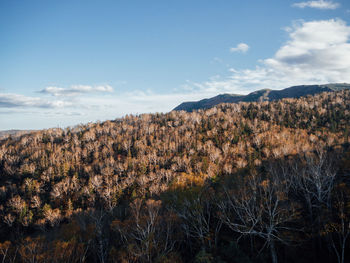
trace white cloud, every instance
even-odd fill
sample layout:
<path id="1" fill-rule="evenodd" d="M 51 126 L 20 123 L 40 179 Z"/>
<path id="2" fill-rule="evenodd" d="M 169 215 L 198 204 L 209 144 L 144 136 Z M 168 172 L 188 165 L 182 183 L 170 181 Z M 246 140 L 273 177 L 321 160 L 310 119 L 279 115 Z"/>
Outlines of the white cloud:
<path id="1" fill-rule="evenodd" d="M 317 0 L 319 1 L 315 1 L 299 2 L 292 5 L 294 7 L 303 8 L 310 7 L 308 8 L 325 9 L 329 9 L 333 10 L 338 8 L 340 5 L 340 4 L 335 2 L 323 0 Z"/>
<path id="2" fill-rule="evenodd" d="M 247 93 L 255 90 L 264 88 L 279 89 L 288 87 L 292 85 L 343 82 L 350 82 L 350 26 L 340 19 L 332 20 L 310 21 L 311 22 L 300 21 L 296 23 L 291 27 L 287 29 L 289 36 L 289 40 L 279 48 L 273 57 L 266 59 L 260 61 L 260 65 L 254 68 L 241 70 L 231 69 L 227 77 L 194 84 L 192 86 L 198 88 L 198 91 L 222 93 L 222 92 L 239 93 Z"/>
<path id="3" fill-rule="evenodd" d="M 93 93 L 100 92 L 98 93 L 113 92 L 113 88 L 111 86 L 107 85 L 92 86 L 84 85 L 74 85 L 69 88 L 65 88 L 57 87 L 53 86 L 47 87 L 41 90 L 40 93 L 49 94 L 55 96 L 77 96 L 82 94 Z"/>
<path id="4" fill-rule="evenodd" d="M 240 52 L 245 53 L 249 50 L 250 46 L 245 43 L 240 43 L 235 47 L 230 48 L 230 52 Z"/>
<path id="5" fill-rule="evenodd" d="M 331 82 L 342 81 L 350 81 L 350 45 L 349 41 L 350 35 L 350 28 L 343 20 L 327 20 L 306 22 L 302 22 L 294 26 L 289 33 L 290 40 L 278 50 L 274 57 L 264 61 L 265 65 L 275 70 L 280 70 L 286 75 L 299 78 L 302 80 L 323 80 Z"/>
<path id="6" fill-rule="evenodd" d="M 54 108 L 61 108 L 66 106 L 70 106 L 73 105 L 69 102 L 60 100 L 55 100 L 53 101 L 44 99 L 37 97 L 30 97 L 18 94 L 0 93 L 0 108 Z"/>

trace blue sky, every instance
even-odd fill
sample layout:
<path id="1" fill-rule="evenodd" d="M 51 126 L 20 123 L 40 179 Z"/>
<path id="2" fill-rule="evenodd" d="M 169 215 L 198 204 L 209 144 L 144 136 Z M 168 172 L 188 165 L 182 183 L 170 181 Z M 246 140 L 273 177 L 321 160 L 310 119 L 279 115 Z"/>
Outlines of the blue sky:
<path id="1" fill-rule="evenodd" d="M 259 0 L 241 1 L 229 0 L 213 1 L 202 0 L 152 1 L 102 1 L 47 1 L 29 0 L 25 1 L 1 0 L 0 5 L 0 130 L 13 129 L 36 129 L 54 127 L 64 127 L 92 121 L 114 119 L 129 113 L 167 112 L 183 101 L 202 99 L 222 93 L 245 93 L 264 88 L 281 89 L 292 85 L 334 82 L 350 82 L 350 0 L 317 0 L 313 1 L 281 0 L 263 1 Z"/>

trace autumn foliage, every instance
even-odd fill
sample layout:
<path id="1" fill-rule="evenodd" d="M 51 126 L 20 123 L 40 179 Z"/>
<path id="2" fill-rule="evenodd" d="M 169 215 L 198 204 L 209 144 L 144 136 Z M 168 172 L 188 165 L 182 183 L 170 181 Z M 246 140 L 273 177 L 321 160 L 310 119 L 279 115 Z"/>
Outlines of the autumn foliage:
<path id="1" fill-rule="evenodd" d="M 350 233 L 350 153 L 349 149 L 350 105 L 350 91 L 341 91 L 294 99 L 256 103 L 222 104 L 211 109 L 191 112 L 175 111 L 165 114 L 144 114 L 137 116 L 128 115 L 121 119 L 63 129 L 58 128 L 40 131 L 0 141 L 0 259 L 4 262 L 276 262 L 345 262 L 350 260 L 348 237 Z M 305 256 L 304 250 L 311 251 Z"/>

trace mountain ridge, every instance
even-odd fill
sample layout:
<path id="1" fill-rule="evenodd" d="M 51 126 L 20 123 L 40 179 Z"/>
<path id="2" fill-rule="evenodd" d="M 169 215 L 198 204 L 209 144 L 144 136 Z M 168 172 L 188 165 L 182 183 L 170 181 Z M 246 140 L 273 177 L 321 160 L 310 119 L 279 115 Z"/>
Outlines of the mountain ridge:
<path id="1" fill-rule="evenodd" d="M 37 130 L 24 130 L 13 129 L 9 130 L 1 130 L 0 133 L 0 140 L 2 140 L 8 138 L 9 136 L 14 137 L 18 137 L 22 135 L 30 133 L 35 131 Z"/>
<path id="2" fill-rule="evenodd" d="M 345 89 L 350 89 L 350 84 L 344 83 L 329 83 L 331 84 L 313 85 L 301 85 L 289 87 L 281 90 L 262 89 L 249 93 L 248 95 L 232 94 L 224 93 L 226 94 L 220 94 L 211 98 L 208 98 L 197 101 L 184 102 L 179 105 L 172 110 L 177 111 L 183 110 L 189 112 L 196 110 L 203 109 L 208 109 L 222 103 L 254 102 L 269 101 L 277 100 L 285 98 L 297 98 L 309 95 L 313 95 L 324 92 L 328 92 L 337 91 Z"/>

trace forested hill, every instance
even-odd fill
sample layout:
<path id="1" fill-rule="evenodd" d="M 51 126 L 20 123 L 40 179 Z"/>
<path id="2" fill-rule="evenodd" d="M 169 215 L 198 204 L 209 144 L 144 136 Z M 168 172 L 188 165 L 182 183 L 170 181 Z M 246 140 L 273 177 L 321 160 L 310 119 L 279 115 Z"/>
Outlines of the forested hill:
<path id="1" fill-rule="evenodd" d="M 298 98 L 302 96 L 312 95 L 324 92 L 328 92 L 337 91 L 345 89 L 350 89 L 350 84 L 337 84 L 315 85 L 307 85 L 295 86 L 291 87 L 281 90 L 276 90 L 264 89 L 253 92 L 247 95 L 229 94 L 222 94 L 215 97 L 194 102 L 184 102 L 177 106 L 174 110 L 184 110 L 190 112 L 194 110 L 203 109 L 208 109 L 212 107 L 221 103 L 228 103 L 251 102 L 256 102 L 277 100 L 285 98 Z"/>
<path id="2" fill-rule="evenodd" d="M 6 262 L 279 262 L 350 262 L 350 246 L 347 238 L 350 233 L 350 154 L 349 150 L 350 90 L 342 90 L 293 99 L 292 98 L 267 102 L 242 102 L 238 104 L 221 104 L 210 109 L 191 112 L 175 111 L 165 114 L 129 115 L 121 119 L 78 126 L 68 129 L 50 129 L 0 140 L 0 260 Z"/>

